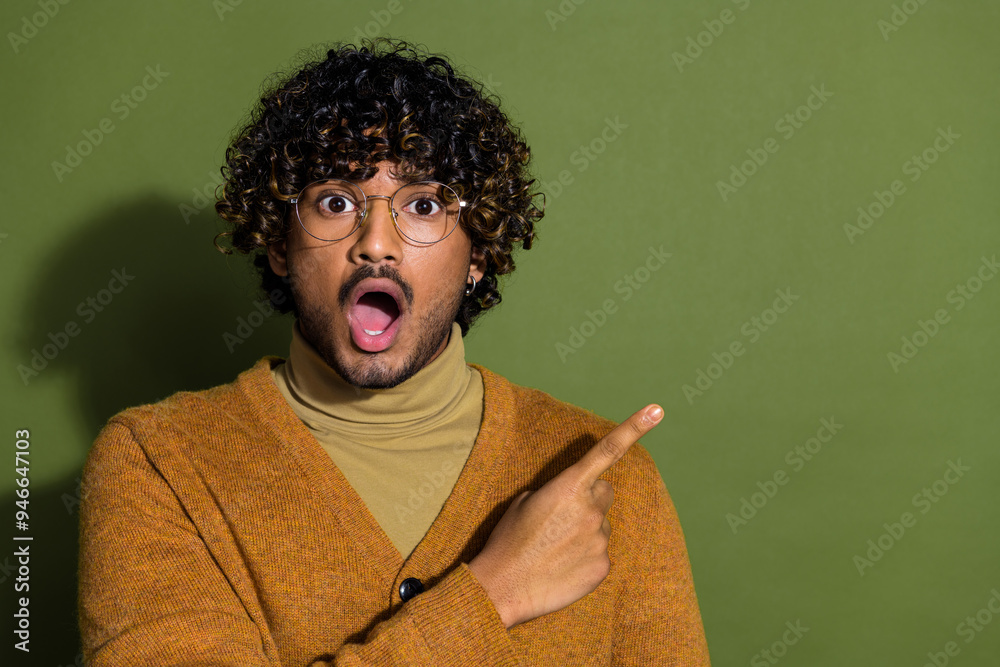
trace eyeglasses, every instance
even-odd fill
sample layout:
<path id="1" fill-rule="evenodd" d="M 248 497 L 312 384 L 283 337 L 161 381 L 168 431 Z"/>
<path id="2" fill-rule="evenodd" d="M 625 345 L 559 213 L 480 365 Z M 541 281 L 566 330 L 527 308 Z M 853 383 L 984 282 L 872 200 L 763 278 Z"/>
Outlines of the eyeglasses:
<path id="1" fill-rule="evenodd" d="M 338 179 L 328 179 L 311 183 L 289 202 L 295 205 L 296 215 L 303 229 L 318 240 L 337 241 L 349 237 L 360 228 L 368 212 L 368 200 L 387 199 L 394 224 L 401 236 L 414 243 L 424 245 L 433 244 L 445 239 L 456 228 L 461 210 L 466 204 L 450 186 L 438 182 L 424 181 L 402 185 L 393 195 L 367 195 L 354 182 Z"/>

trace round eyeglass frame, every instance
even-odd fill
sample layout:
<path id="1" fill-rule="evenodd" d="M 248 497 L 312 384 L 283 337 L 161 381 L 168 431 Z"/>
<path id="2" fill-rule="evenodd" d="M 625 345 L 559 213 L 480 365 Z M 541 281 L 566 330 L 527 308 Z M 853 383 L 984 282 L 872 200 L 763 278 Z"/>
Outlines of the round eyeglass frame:
<path id="1" fill-rule="evenodd" d="M 296 217 L 301 227 L 306 233 L 320 241 L 333 242 L 348 238 L 359 230 L 364 223 L 368 213 L 368 200 L 373 199 L 386 199 L 389 207 L 394 226 L 402 238 L 414 244 L 422 246 L 432 245 L 444 240 L 457 228 L 462 208 L 468 207 L 468 202 L 460 198 L 457 191 L 452 187 L 437 181 L 417 181 L 403 184 L 391 195 L 368 195 L 360 186 L 353 182 L 345 179 L 329 178 L 311 182 L 300 190 L 296 195 L 289 199 L 289 203 L 294 206 Z M 442 237 L 434 241 L 419 241 L 406 234 L 401 228 L 397 218 L 397 212 L 393 205 L 395 196 L 402 190 L 415 185 L 432 185 L 447 189 L 454 195 L 459 208 L 455 216 L 454 224 Z M 326 239 L 315 235 L 306 226 L 299 212 L 298 202 L 307 190 L 317 184 L 326 182 L 342 183 L 347 184 L 361 193 L 363 208 L 357 216 L 355 226 L 344 236 L 334 239 Z"/>

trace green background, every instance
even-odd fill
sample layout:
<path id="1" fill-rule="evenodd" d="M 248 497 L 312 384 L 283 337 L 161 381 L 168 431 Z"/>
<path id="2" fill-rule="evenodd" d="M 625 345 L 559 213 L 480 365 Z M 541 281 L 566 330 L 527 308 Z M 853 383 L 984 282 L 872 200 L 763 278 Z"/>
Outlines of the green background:
<path id="1" fill-rule="evenodd" d="M 0 476 L 4 535 L 13 536 L 14 430 L 31 429 L 32 653 L 15 664 L 68 665 L 80 663 L 74 619 L 78 475 L 91 441 L 108 416 L 129 405 L 228 381 L 264 354 L 286 354 L 291 320 L 272 316 L 231 354 L 221 337 L 254 311 L 255 286 L 241 259 L 219 256 L 210 243 L 219 226 L 210 205 L 185 219 L 181 205 L 198 206 L 197 190 L 212 190 L 230 133 L 251 106 L 268 74 L 294 69 L 300 49 L 369 32 L 419 41 L 493 87 L 532 145 L 535 172 L 550 196 L 536 248 L 519 255 L 501 306 L 483 318 L 467 338 L 467 358 L 522 383 L 619 421 L 653 400 L 665 406 L 666 418 L 642 443 L 652 452 L 681 515 L 714 665 L 771 664 L 757 654 L 781 640 L 787 621 L 810 629 L 778 662 L 789 665 L 921 665 L 952 640 L 960 650 L 949 665 L 993 665 L 1000 654 L 1000 618 L 960 635 L 958 625 L 984 608 L 1000 580 L 998 502 L 1000 279 L 976 283 L 977 270 L 1000 251 L 997 138 L 1000 7 L 986 0 L 909 2 L 890 33 L 893 2 L 611 2 L 607 0 L 485 3 L 403 0 L 394 15 L 386 2 L 68 2 L 33 33 L 23 22 L 42 10 L 36 1 L 2 4 L 3 217 L 0 221 L 0 280 L 5 298 L 0 355 L 3 447 L 10 465 Z M 25 383 L 17 370 L 72 320 L 81 328 L 40 374 Z M 123 269 L 135 279 L 88 323 L 76 308 Z M 898 178 L 906 189 L 861 236 L 844 230 Z M 57 176 L 52 167 L 108 117 L 114 127 L 71 172 Z M 771 137 L 779 148 L 725 199 L 718 187 Z M 893 367 L 888 358 L 941 308 L 947 318 L 906 363 Z M 11 637 L 13 541 L 0 549 L 4 637 Z M 124 119 L 115 101 L 141 83 L 148 67 L 168 73 Z M 914 182 L 905 165 L 949 129 L 958 136 Z M 785 456 L 815 436 L 824 418 L 843 427 L 802 466 Z M 861 573 L 856 562 L 880 536 L 892 547 Z M 906 511 L 917 520 L 898 540 L 882 535 Z M 768 314 L 778 289 L 798 297 L 783 315 Z M 744 500 L 768 501 L 744 524 L 733 524 Z M 670 257 L 652 273 L 637 271 L 660 246 Z M 738 340 L 744 347 L 728 368 L 710 365 Z M 716 376 L 701 395 L 684 396 L 701 371 Z M 592 325 L 580 326 L 610 298 L 615 312 Z M 951 461 L 969 469 L 952 484 L 940 482 Z M 790 137 L 777 121 L 798 111 L 803 121 Z M 935 483 L 942 496 L 922 505 L 912 499 Z M 804 111 L 814 86 L 830 97 Z M 624 276 L 645 280 L 625 299 Z M 969 299 L 951 292 L 971 280 Z M 765 484 L 781 471 L 786 485 Z"/>

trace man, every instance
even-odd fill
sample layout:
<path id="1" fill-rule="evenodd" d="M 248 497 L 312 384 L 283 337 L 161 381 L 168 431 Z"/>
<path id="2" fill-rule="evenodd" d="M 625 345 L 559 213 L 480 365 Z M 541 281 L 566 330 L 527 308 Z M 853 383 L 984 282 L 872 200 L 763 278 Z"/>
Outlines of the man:
<path id="1" fill-rule="evenodd" d="M 427 56 L 400 42 L 333 49 L 269 92 L 227 152 L 226 182 L 216 211 L 229 223 L 231 248 L 252 254 L 274 307 L 296 315 L 289 357 L 265 357 L 231 384 L 127 410 L 111 419 L 87 457 L 81 514 L 80 619 L 85 655 L 90 665 L 627 665 L 708 665 L 708 654 L 681 529 L 654 462 L 636 441 L 662 418 L 662 408 L 647 405 L 620 426 L 465 362 L 462 338 L 477 315 L 499 302 L 498 277 L 513 270 L 513 246 L 530 247 L 541 211 L 532 201 L 528 148 L 496 104 L 439 58 Z"/>

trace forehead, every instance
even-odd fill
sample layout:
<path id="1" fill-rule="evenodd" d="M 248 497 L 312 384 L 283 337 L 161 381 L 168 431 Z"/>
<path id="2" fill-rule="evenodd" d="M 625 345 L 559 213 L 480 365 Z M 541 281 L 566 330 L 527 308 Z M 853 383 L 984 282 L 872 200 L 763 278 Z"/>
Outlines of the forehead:
<path id="1" fill-rule="evenodd" d="M 378 170 L 369 178 L 362 180 L 348 179 L 360 184 L 382 182 L 405 183 L 415 179 L 407 177 L 400 163 L 392 161 L 381 161 L 374 166 Z"/>
<path id="2" fill-rule="evenodd" d="M 342 176 L 330 176 L 323 180 L 336 179 L 347 181 L 357 185 L 367 192 L 375 192 L 382 189 L 394 190 L 409 183 L 433 179 L 420 174 L 407 174 L 398 162 L 385 161 L 375 164 L 376 171 L 367 177 L 351 177 L 351 173 L 358 172 L 362 165 L 353 165 L 350 173 Z"/>
<path id="3" fill-rule="evenodd" d="M 383 160 L 373 164 L 351 163 L 346 168 L 329 170 L 316 176 L 316 180 L 335 179 L 345 180 L 361 185 L 368 183 L 387 182 L 391 181 L 399 185 L 420 181 L 432 181 L 437 180 L 433 170 L 419 170 L 398 160 Z M 332 163 L 337 164 L 334 159 Z"/>

